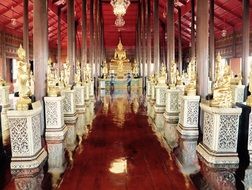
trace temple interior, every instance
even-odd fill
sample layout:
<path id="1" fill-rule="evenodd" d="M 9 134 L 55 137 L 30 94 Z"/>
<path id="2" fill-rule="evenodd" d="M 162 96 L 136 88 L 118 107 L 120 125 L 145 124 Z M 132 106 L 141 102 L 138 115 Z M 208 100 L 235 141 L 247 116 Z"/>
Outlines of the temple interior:
<path id="1" fill-rule="evenodd" d="M 181 190 L 185 189 L 214 190 L 252 189 L 252 84 L 252 49 L 250 37 L 252 33 L 252 0 L 1 0 L 0 6 L 0 190 L 48 190 L 52 189 L 91 190 Z"/>

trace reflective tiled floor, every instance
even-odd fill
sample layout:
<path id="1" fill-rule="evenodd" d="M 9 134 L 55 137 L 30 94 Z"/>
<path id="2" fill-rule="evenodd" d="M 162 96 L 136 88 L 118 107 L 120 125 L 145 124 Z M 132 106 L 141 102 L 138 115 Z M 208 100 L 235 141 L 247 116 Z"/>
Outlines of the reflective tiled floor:
<path id="1" fill-rule="evenodd" d="M 140 96 L 138 91 L 133 90 L 129 93 L 116 90 L 110 94 L 103 93 L 99 96 L 95 108 L 96 114 L 89 132 L 88 136 L 75 151 L 73 163 L 69 164 L 65 172 L 56 188 L 70 190 L 80 189 L 95 190 L 118 190 L 122 189 L 137 190 L 159 189 L 161 190 L 176 189 L 180 190 L 185 189 L 247 189 L 252 186 L 252 168 L 226 169 L 220 169 L 208 167 L 205 163 L 198 158 L 196 153 L 197 139 L 178 138 L 177 146 L 172 151 L 163 147 L 163 143 L 157 137 L 152 128 L 153 122 L 147 117 L 146 103 L 143 97 Z M 5 189 L 15 189 L 14 181 L 11 177 L 8 166 L 8 161 L 9 157 L 7 157 L 4 165 L 1 169 L 2 174 L 0 177 L 0 189 L 5 186 Z M 46 173 L 47 169 L 45 165 L 45 172 L 43 181 L 41 185 L 41 189 L 51 189 L 52 184 L 56 177 Z M 7 151 L 6 155 L 10 155 Z"/>

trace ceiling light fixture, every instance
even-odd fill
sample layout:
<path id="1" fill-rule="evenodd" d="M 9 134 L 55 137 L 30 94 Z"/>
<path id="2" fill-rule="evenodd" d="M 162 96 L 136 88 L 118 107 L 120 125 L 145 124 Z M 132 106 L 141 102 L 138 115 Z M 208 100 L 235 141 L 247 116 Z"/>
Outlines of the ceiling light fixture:
<path id="1" fill-rule="evenodd" d="M 111 4 L 113 8 L 113 12 L 116 16 L 120 16 L 121 17 L 125 15 L 126 13 L 126 11 L 128 7 L 130 4 L 130 0 L 111 0 L 110 3 Z"/>

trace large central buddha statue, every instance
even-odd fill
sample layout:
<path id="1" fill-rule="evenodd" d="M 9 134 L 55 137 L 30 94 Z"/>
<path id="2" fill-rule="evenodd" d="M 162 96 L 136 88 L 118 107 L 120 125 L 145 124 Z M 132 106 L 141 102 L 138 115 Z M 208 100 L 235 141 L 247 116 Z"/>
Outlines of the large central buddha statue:
<path id="1" fill-rule="evenodd" d="M 110 69 L 110 73 L 114 73 L 116 74 L 118 78 L 123 78 L 125 74 L 133 72 L 132 71 L 131 65 L 128 58 L 127 57 L 126 50 L 124 48 L 120 38 L 119 37 L 119 42 L 116 49 L 115 48 L 114 56 L 111 60 Z"/>
<path id="2" fill-rule="evenodd" d="M 119 42 L 116 49 L 115 50 L 114 55 L 114 59 L 112 59 L 112 61 L 116 61 L 116 62 L 120 61 L 129 62 L 129 60 L 127 58 L 126 52 L 121 41 L 121 39 L 119 39 Z"/>

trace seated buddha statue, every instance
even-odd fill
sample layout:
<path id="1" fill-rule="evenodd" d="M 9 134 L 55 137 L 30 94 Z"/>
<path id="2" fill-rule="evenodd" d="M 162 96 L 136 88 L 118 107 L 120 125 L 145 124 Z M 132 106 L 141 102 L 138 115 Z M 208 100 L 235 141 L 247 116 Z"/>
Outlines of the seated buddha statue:
<path id="1" fill-rule="evenodd" d="M 196 94 L 196 67 L 195 60 L 196 59 L 192 58 L 188 66 L 187 70 L 188 80 L 189 78 L 188 83 L 186 86 L 185 91 L 186 95 L 191 96 L 195 96 Z"/>
<path id="2" fill-rule="evenodd" d="M 126 52 L 122 44 L 121 39 L 119 39 L 119 42 L 116 49 L 115 50 L 114 55 L 114 59 L 112 59 L 112 61 L 116 61 L 116 62 L 120 60 L 121 62 L 121 60 L 126 62 L 130 62 L 129 61 L 127 58 Z"/>

